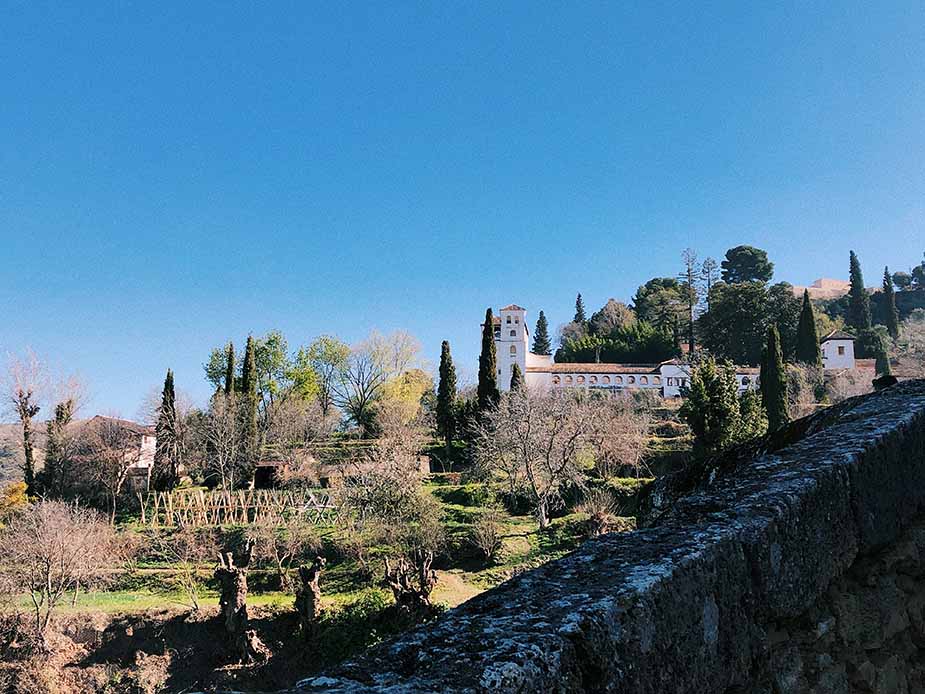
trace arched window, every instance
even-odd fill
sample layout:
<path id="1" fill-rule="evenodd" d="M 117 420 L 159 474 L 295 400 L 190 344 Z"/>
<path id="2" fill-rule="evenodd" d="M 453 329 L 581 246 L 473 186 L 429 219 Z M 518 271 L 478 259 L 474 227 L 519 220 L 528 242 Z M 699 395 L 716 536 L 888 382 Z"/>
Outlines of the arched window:
<path id="1" fill-rule="evenodd" d="M 558 376 L 553 376 L 552 378 L 552 382 L 554 385 L 558 385 L 560 382 L 560 377 Z"/>
<path id="2" fill-rule="evenodd" d="M 660 385 L 661 383 L 661 377 L 659 376 L 654 376 L 653 379 L 654 384 L 656 384 Z"/>
<path id="3" fill-rule="evenodd" d="M 604 377 L 603 375 L 602 382 L 605 384 L 609 384 L 610 382 L 610 377 L 605 375 Z"/>
<path id="4" fill-rule="evenodd" d="M 640 383 L 643 384 L 648 384 L 648 377 L 646 376 L 641 376 L 640 379 Z"/>
<path id="5" fill-rule="evenodd" d="M 567 384 L 571 384 L 572 382 L 572 377 L 570 376 L 566 376 L 565 379 L 565 383 Z"/>
<path id="6" fill-rule="evenodd" d="M 515 330 L 511 330 L 510 333 L 510 337 L 516 337 L 516 332 Z"/>
<path id="7" fill-rule="evenodd" d="M 511 355 L 515 355 L 517 351 L 515 345 L 511 345 L 510 348 L 510 353 Z"/>
<path id="8" fill-rule="evenodd" d="M 597 377 L 592 375 L 589 379 L 589 383 L 594 384 L 596 384 L 598 380 Z"/>
<path id="9" fill-rule="evenodd" d="M 629 376 L 627 380 L 628 384 L 634 384 L 635 382 L 635 377 L 633 376 Z"/>
<path id="10" fill-rule="evenodd" d="M 585 377 L 581 375 L 579 375 L 576 380 L 578 384 L 583 384 L 585 381 Z"/>
<path id="11" fill-rule="evenodd" d="M 615 375 L 614 382 L 617 384 L 621 384 L 623 383 L 623 379 L 622 376 L 618 376 L 620 375 L 616 376 Z"/>
<path id="12" fill-rule="evenodd" d="M 751 383 L 751 379 L 747 376 L 742 377 L 742 384 L 743 386 L 747 386 Z"/>

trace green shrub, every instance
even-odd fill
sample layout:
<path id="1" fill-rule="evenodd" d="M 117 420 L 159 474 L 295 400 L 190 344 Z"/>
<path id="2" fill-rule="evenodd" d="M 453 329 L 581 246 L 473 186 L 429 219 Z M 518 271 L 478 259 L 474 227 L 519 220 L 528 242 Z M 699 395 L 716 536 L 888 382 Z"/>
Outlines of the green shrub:
<path id="1" fill-rule="evenodd" d="M 491 504 L 494 497 L 493 491 L 487 484 L 471 483 L 463 485 L 443 486 L 433 488 L 432 492 L 434 496 L 444 503 L 462 506 L 480 508 Z"/>
<path id="2" fill-rule="evenodd" d="M 605 486 L 613 495 L 614 501 L 623 514 L 630 515 L 637 513 L 640 494 L 642 490 L 648 486 L 653 480 L 650 478 L 611 478 L 605 482 Z"/>

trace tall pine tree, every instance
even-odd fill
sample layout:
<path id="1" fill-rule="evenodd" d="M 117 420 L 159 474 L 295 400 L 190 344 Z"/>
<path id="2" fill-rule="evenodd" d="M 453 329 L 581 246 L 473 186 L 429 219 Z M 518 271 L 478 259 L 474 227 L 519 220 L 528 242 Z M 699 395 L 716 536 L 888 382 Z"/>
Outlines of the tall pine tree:
<path id="1" fill-rule="evenodd" d="M 795 355 L 796 361 L 816 366 L 821 366 L 821 358 L 818 335 L 813 307 L 807 290 L 804 288 L 803 302 L 798 324 Z"/>
<path id="2" fill-rule="evenodd" d="M 443 341 L 441 347 L 441 355 L 439 369 L 439 380 L 437 392 L 436 413 L 436 422 L 439 435 L 443 437 L 448 448 L 453 442 L 456 430 L 456 413 L 457 381 L 455 368 L 452 358 L 448 341 Z"/>
<path id="3" fill-rule="evenodd" d="M 763 403 L 767 414 L 769 431 L 773 431 L 785 425 L 789 420 L 789 415 L 787 407 L 787 379 L 783 360 L 779 333 L 776 326 L 771 325 L 768 330 L 767 341 L 762 359 L 760 375 L 760 385 Z"/>
<path id="4" fill-rule="evenodd" d="M 496 406 L 500 399 L 500 394 L 497 383 L 497 363 L 494 333 L 494 320 L 492 311 L 490 307 L 486 310 L 485 321 L 483 326 L 481 352 L 479 359 L 479 370 L 477 392 L 477 400 L 479 412 L 484 412 Z"/>
<path id="5" fill-rule="evenodd" d="M 179 416 L 177 410 L 173 371 L 168 369 L 165 379 L 162 394 L 162 401 L 158 411 L 158 417 L 155 428 L 156 434 L 156 447 L 152 474 L 154 487 L 159 490 L 171 490 L 180 482 L 181 456 L 181 437 Z"/>
<path id="6" fill-rule="evenodd" d="M 224 390 L 226 395 L 232 395 L 235 389 L 235 355 L 233 342 L 229 342 L 227 349 L 227 359 L 225 375 L 225 383 Z"/>
<path id="7" fill-rule="evenodd" d="M 248 336 L 245 351 L 241 382 L 242 388 L 241 406 L 242 410 L 242 446 L 245 462 L 250 463 L 255 463 L 259 454 L 257 418 L 257 377 L 255 359 L 255 344 L 252 336 Z"/>
<path id="8" fill-rule="evenodd" d="M 896 340 L 899 336 L 899 316 L 896 303 L 892 277 L 887 266 L 885 267 L 883 281 L 883 300 L 884 322 L 891 339 Z"/>
<path id="9" fill-rule="evenodd" d="M 543 311 L 541 310 L 537 321 L 534 336 L 534 340 L 532 352 L 539 355 L 551 355 L 551 343 L 548 331 L 548 323 Z"/>
<path id="10" fill-rule="evenodd" d="M 510 385 L 510 391 L 512 392 L 520 390 L 525 386 L 524 378 L 521 370 L 518 364 L 515 363 L 512 368 L 512 371 Z"/>
<path id="11" fill-rule="evenodd" d="M 849 304 L 846 324 L 858 332 L 871 329 L 871 319 L 870 300 L 865 288 L 860 263 L 853 249 L 850 253 L 850 279 Z"/>
<path id="12" fill-rule="evenodd" d="M 575 315 L 573 321 L 578 324 L 583 325 L 586 323 L 586 313 L 581 293 L 578 293 L 575 305 Z"/>

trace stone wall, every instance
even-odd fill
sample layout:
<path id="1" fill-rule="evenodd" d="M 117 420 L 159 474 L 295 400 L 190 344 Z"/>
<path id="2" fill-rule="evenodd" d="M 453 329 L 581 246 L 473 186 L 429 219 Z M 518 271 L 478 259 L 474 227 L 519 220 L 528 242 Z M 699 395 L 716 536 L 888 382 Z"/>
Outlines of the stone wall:
<path id="1" fill-rule="evenodd" d="M 898 541 L 882 551 L 859 559 L 818 598 L 810 608 L 797 618 L 774 622 L 767 631 L 771 652 L 768 672 L 762 679 L 760 690 L 769 692 L 826 694 L 837 692 L 902 693 L 925 692 L 925 656 L 920 649 L 925 648 L 925 519 L 920 518 Z"/>
<path id="2" fill-rule="evenodd" d="M 925 381 L 914 381 L 850 401 L 801 421 L 749 450 L 692 471 L 677 485 L 665 484 L 653 493 L 654 525 L 632 533 L 609 535 L 588 542 L 571 555 L 519 576 L 453 610 L 440 619 L 377 648 L 325 676 L 300 682 L 298 691 L 359 692 L 624 692 L 637 694 L 867 691 L 878 692 L 922 691 L 918 646 L 922 642 L 923 564 L 919 556 L 925 545 Z"/>

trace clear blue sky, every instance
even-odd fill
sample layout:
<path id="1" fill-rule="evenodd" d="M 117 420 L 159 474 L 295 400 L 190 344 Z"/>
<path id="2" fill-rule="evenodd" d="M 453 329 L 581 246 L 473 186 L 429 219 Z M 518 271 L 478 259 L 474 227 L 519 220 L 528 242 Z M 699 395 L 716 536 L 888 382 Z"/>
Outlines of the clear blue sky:
<path id="1" fill-rule="evenodd" d="M 655 3 L 195 3 L 3 2 L 0 35 L 0 245 L 0 352 L 31 346 L 61 367 L 80 371 L 94 396 L 87 410 L 134 414 L 142 397 L 172 366 L 181 388 L 203 399 L 209 393 L 200 367 L 212 345 L 279 327 L 294 345 L 327 331 L 353 342 L 372 329 L 408 328 L 435 360 L 441 339 L 450 339 L 461 370 L 475 373 L 479 323 L 485 308 L 514 302 L 547 312 L 553 327 L 569 319 L 577 290 L 594 310 L 610 296 L 629 301 L 637 285 L 653 276 L 676 273 L 683 247 L 719 258 L 729 246 L 747 242 L 768 249 L 779 279 L 804 284 L 820 276 L 846 277 L 848 249 L 859 252 L 868 284 L 876 284 L 884 265 L 906 269 L 925 252 L 925 15 L 924 3 Z"/>

